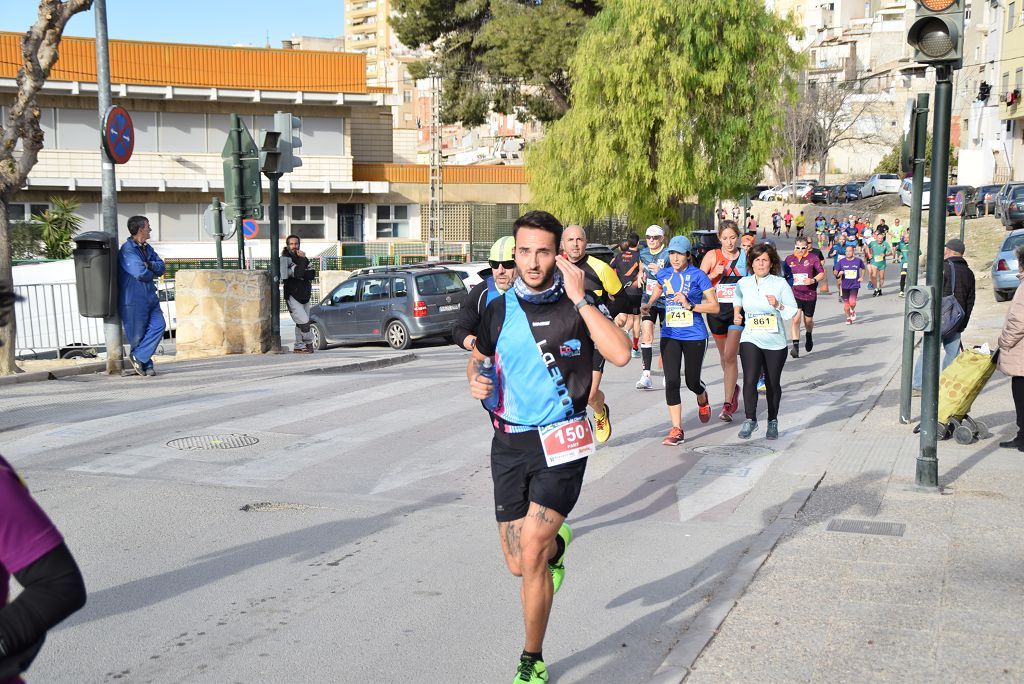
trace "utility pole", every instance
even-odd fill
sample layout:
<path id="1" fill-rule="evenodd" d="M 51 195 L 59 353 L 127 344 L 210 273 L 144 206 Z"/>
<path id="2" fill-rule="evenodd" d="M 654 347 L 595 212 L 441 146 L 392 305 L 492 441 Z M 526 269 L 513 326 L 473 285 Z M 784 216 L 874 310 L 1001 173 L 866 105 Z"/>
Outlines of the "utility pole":
<path id="1" fill-rule="evenodd" d="M 111 78 L 110 74 L 106 9 L 105 0 L 94 0 L 98 102 L 98 118 L 102 129 L 106 112 L 111 106 Z M 114 163 L 106 149 L 101 149 L 101 207 L 103 231 L 114 238 L 115 246 L 117 242 L 117 201 Z M 104 318 L 104 331 L 107 354 L 106 363 L 108 374 L 120 374 L 123 369 L 123 347 L 122 326 L 118 311 L 115 309 L 111 316 Z M 118 290 L 117 275 L 118 269 L 113 269 L 111 287 Z"/>
<path id="2" fill-rule="evenodd" d="M 441 80 L 439 75 L 435 72 L 431 74 L 432 92 L 431 120 L 430 125 L 431 146 L 429 178 L 430 184 L 430 191 L 428 213 L 428 255 L 439 258 L 443 252 L 443 174 L 441 150 L 442 146 L 442 134 L 440 116 Z"/>
<path id="3" fill-rule="evenodd" d="M 910 222 L 908 228 L 910 237 L 909 246 L 907 284 L 914 287 L 918 282 L 920 254 L 920 242 L 924 180 L 929 104 L 929 96 L 926 92 L 917 95 L 916 105 L 912 113 L 912 123 L 908 141 L 913 172 L 912 198 Z M 905 301 L 904 329 L 900 395 L 900 422 L 905 424 L 910 423 L 915 340 L 915 333 L 909 324 L 909 315 L 911 308 L 911 302 L 908 297 Z"/>
<path id="4" fill-rule="evenodd" d="M 952 72 L 962 67 L 966 4 L 968 0 L 916 0 L 915 19 L 908 32 L 907 41 L 914 50 L 914 61 L 934 67 L 936 72 L 935 100 L 933 126 L 932 178 L 930 193 L 929 231 L 926 270 L 926 286 L 908 292 L 909 308 L 925 322 L 922 356 L 923 375 L 921 405 L 920 444 L 915 480 L 918 486 L 935 490 L 938 486 L 938 463 L 937 458 L 938 420 L 939 360 L 942 333 L 941 300 L 943 289 L 944 253 L 952 99 Z"/>
<path id="5" fill-rule="evenodd" d="M 952 91 L 951 70 L 948 65 L 937 65 L 934 115 L 931 196 L 936 198 L 936 204 L 930 205 L 928 244 L 926 270 L 926 283 L 932 294 L 931 300 L 933 327 L 924 336 L 922 355 L 923 373 L 921 412 L 920 449 L 916 469 L 916 483 L 920 486 L 934 488 L 938 487 L 938 469 L 937 465 L 939 362 L 941 343 L 941 294 L 943 290 L 943 260 L 946 222 L 945 199 L 947 194 Z"/>
<path id="6" fill-rule="evenodd" d="M 243 129 L 239 115 L 232 113 L 231 118 L 231 129 L 229 134 L 232 138 L 232 165 L 234 169 L 233 177 L 235 197 L 241 198 L 245 195 L 244 182 L 244 166 L 242 160 L 243 139 L 242 134 Z M 244 269 L 244 231 L 242 227 L 242 222 L 246 217 L 243 203 L 240 201 L 233 204 L 233 217 L 235 222 L 238 246 L 238 270 Z"/>

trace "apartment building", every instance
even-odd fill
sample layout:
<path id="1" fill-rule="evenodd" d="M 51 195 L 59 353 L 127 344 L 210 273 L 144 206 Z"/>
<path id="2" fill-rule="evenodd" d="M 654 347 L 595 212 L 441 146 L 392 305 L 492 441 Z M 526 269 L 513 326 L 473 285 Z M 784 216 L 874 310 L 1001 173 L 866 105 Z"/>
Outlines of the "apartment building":
<path id="1" fill-rule="evenodd" d="M 1002 26 L 1001 48 L 997 71 L 999 79 L 993 90 L 998 93 L 999 117 L 1001 124 L 1002 143 L 1005 165 L 1011 177 L 1006 180 L 1024 180 L 1024 107 L 1021 103 L 1021 99 L 1024 94 L 1024 0 L 1008 0 L 1005 4 L 1005 9 Z"/>
<path id="2" fill-rule="evenodd" d="M 276 111 L 289 111 L 301 118 L 302 166 L 281 179 L 281 227 L 283 235 L 298 233 L 314 255 L 342 244 L 421 239 L 421 215 L 430 195 L 426 167 L 394 162 L 391 119 L 399 98 L 389 88 L 367 84 L 365 55 L 331 51 L 285 50 L 119 41 L 110 41 L 113 100 L 132 114 L 136 136 L 134 154 L 127 164 L 116 166 L 120 231 L 125 238 L 127 216 L 145 213 L 151 220 L 154 241 L 165 256 L 213 256 L 215 244 L 202 227 L 202 213 L 214 197 L 223 197 L 222 151 L 227 140 L 231 114 L 239 114 L 257 142 Z M 85 230 L 100 228 L 100 149 L 94 40 L 67 36 L 61 42 L 60 58 L 38 98 L 45 145 L 24 189 L 14 197 L 13 221 L 39 211 L 53 195 L 78 200 Z M 478 168 L 469 176 L 455 168 L 446 170 L 446 199 L 453 202 L 526 202 L 523 174 L 513 177 Z M 0 33 L 0 107 L 6 108 L 13 100 L 21 34 Z M 264 221 L 256 238 L 247 242 L 256 257 L 269 256 L 269 221 Z"/>

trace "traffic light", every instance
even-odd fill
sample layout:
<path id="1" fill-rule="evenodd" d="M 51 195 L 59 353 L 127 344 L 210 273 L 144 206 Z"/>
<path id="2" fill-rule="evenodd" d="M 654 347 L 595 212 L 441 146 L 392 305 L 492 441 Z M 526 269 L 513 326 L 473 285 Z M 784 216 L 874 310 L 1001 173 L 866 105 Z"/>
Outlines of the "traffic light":
<path id="1" fill-rule="evenodd" d="M 259 156 L 260 162 L 260 170 L 265 174 L 271 174 L 280 172 L 282 154 L 280 148 L 281 131 L 275 130 L 267 130 L 263 132 L 263 141 L 261 145 Z"/>
<path id="2" fill-rule="evenodd" d="M 909 329 L 918 332 L 930 332 L 934 329 L 933 292 L 934 288 L 930 286 L 915 286 L 907 287 L 906 298 L 908 303 L 907 322 Z"/>
<path id="3" fill-rule="evenodd" d="M 990 96 L 991 90 L 991 86 L 986 81 L 982 81 L 979 87 L 979 93 L 977 99 L 983 102 L 987 102 Z"/>
<path id="4" fill-rule="evenodd" d="M 281 154 L 281 159 L 278 171 L 284 173 L 289 172 L 302 165 L 302 159 L 297 155 L 297 151 L 301 146 L 301 119 L 287 112 L 276 112 L 274 116 L 274 129 L 281 133 L 279 147 Z"/>
<path id="5" fill-rule="evenodd" d="M 262 220 L 263 216 L 259 150 L 245 125 L 236 114 L 231 114 L 232 126 L 222 152 L 225 195 L 225 204 L 231 206 L 234 217 L 251 218 Z M 235 168 L 238 162 L 241 168 Z"/>
<path id="6" fill-rule="evenodd" d="M 964 11 L 967 0 L 916 0 L 916 9 L 915 18 L 908 32 L 907 42 L 914 50 L 914 61 L 919 63 L 945 65 L 957 70 L 962 66 L 964 31 Z"/>

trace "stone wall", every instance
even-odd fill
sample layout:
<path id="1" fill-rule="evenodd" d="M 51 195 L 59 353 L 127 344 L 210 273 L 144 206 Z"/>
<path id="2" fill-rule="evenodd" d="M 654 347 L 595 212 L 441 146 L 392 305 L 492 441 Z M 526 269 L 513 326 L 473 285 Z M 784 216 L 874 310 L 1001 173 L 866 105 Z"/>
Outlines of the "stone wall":
<path id="1" fill-rule="evenodd" d="M 271 340 L 270 317 L 270 275 L 268 271 L 212 269 L 210 270 L 179 270 L 175 278 L 177 329 L 176 337 L 177 359 L 184 359 L 232 354 L 263 353 L 269 351 Z"/>

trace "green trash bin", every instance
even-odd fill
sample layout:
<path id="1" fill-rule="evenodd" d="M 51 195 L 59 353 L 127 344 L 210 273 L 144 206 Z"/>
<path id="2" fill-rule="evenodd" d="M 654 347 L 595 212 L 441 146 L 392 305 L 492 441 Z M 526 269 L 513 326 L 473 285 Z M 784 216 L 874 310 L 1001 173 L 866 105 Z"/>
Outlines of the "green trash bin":
<path id="1" fill-rule="evenodd" d="M 117 283 L 118 253 L 116 237 L 100 231 L 90 231 L 78 235 L 73 238 L 76 244 L 73 254 L 75 266 L 77 298 L 80 315 L 86 317 L 101 318 L 112 316 L 117 312 Z"/>

